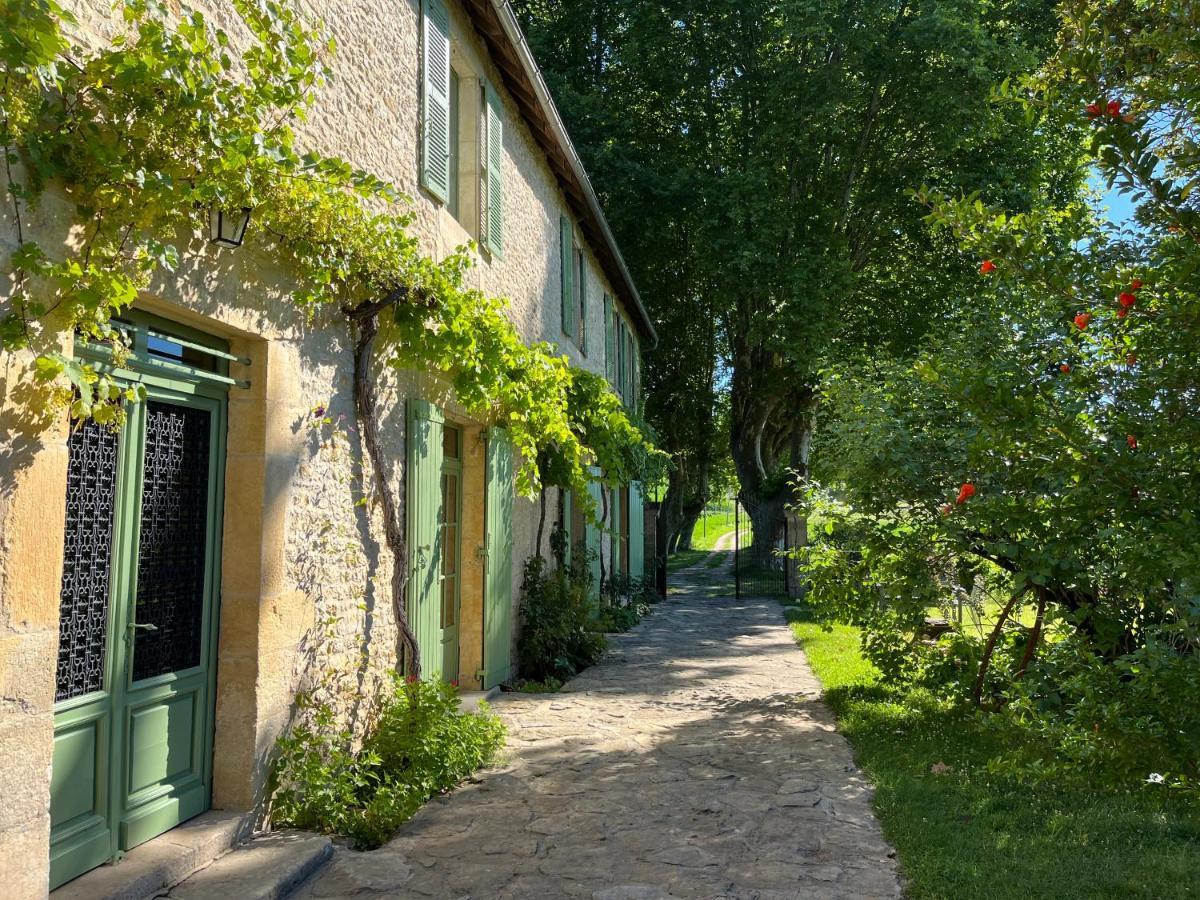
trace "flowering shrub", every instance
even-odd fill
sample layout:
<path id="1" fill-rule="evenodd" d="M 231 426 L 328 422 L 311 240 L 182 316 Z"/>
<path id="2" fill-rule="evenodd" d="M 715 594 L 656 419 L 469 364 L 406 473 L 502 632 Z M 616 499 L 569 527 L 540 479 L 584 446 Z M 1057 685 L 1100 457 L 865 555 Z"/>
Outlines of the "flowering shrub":
<path id="1" fill-rule="evenodd" d="M 1090 152 L 1075 180 L 1094 170 L 1133 196 L 1134 220 L 1128 228 L 1110 226 L 1082 198 L 1059 203 L 1046 187 L 1023 212 L 988 205 L 983 196 L 947 197 L 925 192 L 932 226 L 961 244 L 964 270 L 980 258 L 997 263 L 976 278 L 977 290 L 908 363 L 873 360 L 867 377 L 854 362 L 831 372 L 824 394 L 827 426 L 812 454 L 827 491 L 812 491 L 811 505 L 837 499 L 829 533 L 801 553 L 811 575 L 810 602 L 827 616 L 864 625 L 864 649 L 891 680 L 932 683 L 947 694 L 998 711 L 1044 738 L 1041 772 L 1081 765 L 1144 777 L 1148 766 L 1170 779 L 1200 775 L 1200 728 L 1194 699 L 1200 679 L 1200 383 L 1200 215 L 1191 192 L 1200 179 L 1200 80 L 1189 60 L 1194 31 L 1173 3 L 1128 6 L 1082 2 L 1063 6 L 1062 45 L 1040 75 L 998 90 L 997 101 L 1023 105 L 1034 127 L 1076 134 Z M 985 625 L 936 640 L 926 635 L 925 617 L 954 610 L 963 594 L 976 595 Z"/>

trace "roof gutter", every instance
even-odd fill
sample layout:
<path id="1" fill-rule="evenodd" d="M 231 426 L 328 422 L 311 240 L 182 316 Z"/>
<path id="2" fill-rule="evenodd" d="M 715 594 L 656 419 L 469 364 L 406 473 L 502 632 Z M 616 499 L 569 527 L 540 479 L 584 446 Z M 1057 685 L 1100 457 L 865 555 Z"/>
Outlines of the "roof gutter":
<path id="1" fill-rule="evenodd" d="M 658 336 L 610 228 L 586 171 L 573 144 L 508 0 L 490 0 L 505 33 L 515 50 L 519 60 L 534 89 L 538 101 L 545 111 L 555 138 L 561 146 L 582 189 L 589 208 L 615 259 L 624 283 L 623 288 L 634 306 L 652 348 L 658 344 Z"/>

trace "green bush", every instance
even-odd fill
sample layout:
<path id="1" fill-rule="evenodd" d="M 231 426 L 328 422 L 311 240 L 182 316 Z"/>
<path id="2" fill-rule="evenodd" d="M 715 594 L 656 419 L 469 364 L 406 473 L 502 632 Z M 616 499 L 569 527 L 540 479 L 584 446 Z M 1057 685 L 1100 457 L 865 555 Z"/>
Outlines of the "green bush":
<path id="1" fill-rule="evenodd" d="M 636 626 L 649 611 L 651 605 L 660 600 L 653 578 L 641 578 L 622 573 L 615 573 L 605 581 L 601 593 L 601 607 L 597 616 L 596 629 L 606 633 L 623 633 Z"/>
<path id="2" fill-rule="evenodd" d="M 403 681 L 397 678 L 395 688 L 385 701 L 372 728 L 357 751 L 350 730 L 336 727 L 334 714 L 327 704 L 313 704 L 309 723 L 296 727 L 276 743 L 279 754 L 275 769 L 272 815 L 274 823 L 349 837 L 360 850 L 380 846 L 433 795 L 450 790 L 470 774 L 493 761 L 505 741 L 505 726 L 482 704 L 478 714 L 460 713 L 457 687 L 443 682 Z"/>
<path id="3" fill-rule="evenodd" d="M 535 555 L 527 559 L 524 568 L 520 613 L 521 626 L 518 642 L 519 671 L 523 679 L 544 682 L 550 679 L 565 680 L 599 660 L 606 646 L 606 639 L 597 630 L 596 614 L 591 597 L 591 578 L 588 561 L 584 554 L 576 554 L 570 566 L 560 565 L 548 572 L 545 558 Z"/>
<path id="4" fill-rule="evenodd" d="M 603 607 L 598 614 L 595 627 L 599 631 L 605 633 L 623 633 L 628 631 L 639 623 L 648 610 L 648 606 L 638 603 L 624 605 L 616 605 Z"/>
<path id="5" fill-rule="evenodd" d="M 653 576 L 637 577 L 618 572 L 613 574 L 605 581 L 601 594 L 612 605 L 620 605 L 639 604 L 647 607 L 661 600 Z"/>

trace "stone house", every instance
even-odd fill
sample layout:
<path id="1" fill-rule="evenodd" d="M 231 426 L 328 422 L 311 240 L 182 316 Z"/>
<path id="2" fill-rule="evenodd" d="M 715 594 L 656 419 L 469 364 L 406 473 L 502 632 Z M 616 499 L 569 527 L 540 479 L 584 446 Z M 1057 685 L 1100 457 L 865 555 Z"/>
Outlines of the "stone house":
<path id="1" fill-rule="evenodd" d="M 343 320 L 306 322 L 286 300 L 289 275 L 256 240 L 252 212 L 244 244 L 234 250 L 197 238 L 176 273 L 155 283 L 122 319 L 136 350 L 120 374 L 149 391 L 119 435 L 98 427 L 33 429 L 19 402 L 29 360 L 9 358 L 0 372 L 0 752 L 0 880 L 5 898 L 37 897 L 212 808 L 239 811 L 251 822 L 262 810 L 272 746 L 292 719 L 298 690 L 323 690 L 343 706 L 385 684 L 395 664 L 396 628 L 389 602 L 390 564 L 377 515 L 364 503 L 353 423 L 351 336 Z M 413 228 L 427 253 L 441 258 L 462 244 L 476 243 L 473 286 L 510 300 L 510 316 L 525 340 L 554 342 L 573 364 L 605 375 L 628 405 L 638 403 L 641 353 L 656 337 L 589 182 L 505 0 L 353 0 L 308 6 L 337 41 L 333 78 L 300 133 L 310 146 L 388 179 L 412 198 Z M 521 562 L 534 553 L 541 506 L 513 493 L 514 460 L 502 433 L 468 417 L 444 384 L 427 372 L 383 375 L 381 434 L 390 451 L 396 488 L 406 500 L 411 580 L 409 603 L 429 677 L 456 679 L 467 689 L 489 689 L 511 676 Z M 633 483 L 606 497 L 611 529 L 587 526 L 570 498 L 549 491 L 547 506 L 608 572 L 643 573 L 641 488 Z M 107 0 L 72 0 L 80 43 L 100 45 L 123 27 Z M 227 1 L 192 3 L 237 41 L 241 25 Z M 28 227 L 49 233 L 66 219 L 66 204 L 50 196 Z M 16 244 L 11 219 L 0 224 L 5 254 Z M 104 364 L 104 349 L 80 344 L 73 351 Z"/>

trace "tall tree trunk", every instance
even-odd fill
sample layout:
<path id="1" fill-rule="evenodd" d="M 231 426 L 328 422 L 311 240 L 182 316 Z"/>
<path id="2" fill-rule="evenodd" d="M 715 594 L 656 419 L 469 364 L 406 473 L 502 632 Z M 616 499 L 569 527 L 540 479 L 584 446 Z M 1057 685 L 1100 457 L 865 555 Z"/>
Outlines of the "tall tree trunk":
<path id="1" fill-rule="evenodd" d="M 784 375 L 772 365 L 774 354 L 744 342 L 735 347 L 730 420 L 730 449 L 739 483 L 738 499 L 749 514 L 753 528 L 751 553 L 764 559 L 783 524 L 783 512 L 788 495 L 787 483 L 779 477 L 780 467 L 770 450 L 776 430 L 790 428 L 787 416 L 777 417 L 774 412 L 784 404 L 780 389 L 784 384 Z"/>

